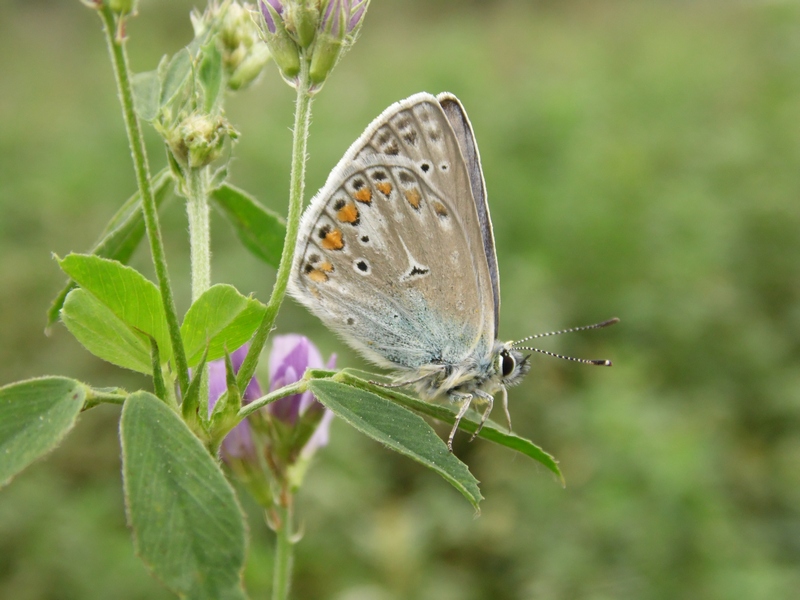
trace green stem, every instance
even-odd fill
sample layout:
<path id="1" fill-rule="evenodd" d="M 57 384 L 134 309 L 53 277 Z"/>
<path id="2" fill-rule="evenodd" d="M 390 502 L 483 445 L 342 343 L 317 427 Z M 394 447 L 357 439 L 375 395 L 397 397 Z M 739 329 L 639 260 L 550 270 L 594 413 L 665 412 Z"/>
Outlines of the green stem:
<path id="1" fill-rule="evenodd" d="M 130 146 L 138 185 L 142 200 L 143 214 L 158 283 L 165 311 L 180 388 L 184 394 L 189 385 L 188 369 L 174 301 L 170 284 L 164 248 L 158 221 L 157 208 L 152 188 L 147 157 L 140 124 L 135 112 L 128 60 L 123 39 L 116 35 L 117 30 L 114 15 L 108 6 L 104 5 L 97 10 L 103 22 L 108 46 L 111 57 L 125 124 Z"/>
<path id="2" fill-rule="evenodd" d="M 288 492 L 282 491 L 281 496 L 276 503 L 274 508 L 273 525 L 276 536 L 276 542 L 273 573 L 273 587 L 272 600 L 288 600 L 291 583 L 294 544 L 291 521 L 292 517 L 292 498 Z"/>
<path id="3" fill-rule="evenodd" d="M 84 386 L 86 396 L 83 408 L 84 411 L 94 407 L 102 403 L 106 403 L 123 405 L 128 396 L 128 392 L 121 388 L 94 389 L 89 386 Z"/>
<path id="4" fill-rule="evenodd" d="M 262 321 L 252 340 L 248 353 L 237 376 L 237 382 L 240 389 L 244 389 L 255 371 L 257 361 L 273 325 L 279 309 L 284 299 L 292 266 L 302 210 L 308 137 L 312 99 L 309 90 L 308 61 L 301 61 L 301 69 L 297 86 L 297 93 L 293 134 L 293 144 L 288 215 L 285 239 L 275 283 Z"/>
<path id="5" fill-rule="evenodd" d="M 210 286 L 210 239 L 208 189 L 208 167 L 188 168 L 188 187 L 187 210 L 190 240 L 192 301 L 196 301 Z"/>
<path id="6" fill-rule="evenodd" d="M 187 212 L 189 229 L 191 273 L 192 301 L 196 301 L 211 286 L 210 247 L 210 230 L 209 219 L 208 186 L 209 172 L 208 167 L 194 168 L 189 167 L 187 181 Z M 204 365 L 201 377 L 199 395 L 199 413 L 204 419 L 208 414 L 208 365 Z"/>
<path id="7" fill-rule="evenodd" d="M 259 409 L 286 396 L 302 393 L 306 391 L 308 383 L 305 379 L 278 389 L 249 403 L 241 408 L 238 413 L 238 419 L 242 420 Z"/>

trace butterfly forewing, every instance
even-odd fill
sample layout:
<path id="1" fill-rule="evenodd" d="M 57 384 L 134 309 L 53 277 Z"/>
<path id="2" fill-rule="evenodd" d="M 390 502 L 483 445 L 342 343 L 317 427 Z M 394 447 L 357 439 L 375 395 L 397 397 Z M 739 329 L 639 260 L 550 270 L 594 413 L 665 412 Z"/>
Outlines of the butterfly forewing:
<path id="1" fill-rule="evenodd" d="M 492 223 L 490 218 L 484 178 L 478 150 L 471 124 L 460 101 L 453 94 L 443 93 L 438 95 L 437 99 L 455 134 L 468 172 L 481 231 L 485 254 L 489 268 L 494 301 L 494 310 L 495 324 L 494 336 L 497 337 L 499 326 L 499 310 L 500 306 L 499 277 Z"/>
<path id="2" fill-rule="evenodd" d="M 485 256 L 482 230 L 467 166 L 454 131 L 435 96 L 418 94 L 386 109 L 351 147 L 303 216 L 291 281 L 291 293 L 345 339 L 379 364 L 412 369 L 428 364 L 459 363 L 473 352 L 487 353 L 495 338 L 494 296 L 490 268 Z"/>

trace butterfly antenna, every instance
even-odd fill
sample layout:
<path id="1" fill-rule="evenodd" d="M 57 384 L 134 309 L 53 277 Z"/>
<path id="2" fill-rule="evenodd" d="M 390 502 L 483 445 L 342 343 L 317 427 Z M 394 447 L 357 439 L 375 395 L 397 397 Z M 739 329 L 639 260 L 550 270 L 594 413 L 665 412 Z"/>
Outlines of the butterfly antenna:
<path id="1" fill-rule="evenodd" d="M 620 321 L 617 317 L 598 323 L 590 325 L 577 327 L 556 331 L 533 335 L 514 342 L 512 347 L 522 350 L 527 350 L 544 354 L 549 356 L 581 363 L 598 366 L 612 366 L 612 361 L 605 359 L 585 359 L 567 356 L 536 348 L 517 345 L 529 340 L 539 338 L 586 330 L 603 328 L 617 323 Z"/>
<path id="2" fill-rule="evenodd" d="M 614 318 L 598 323 L 590 325 L 577 327 L 556 331 L 532 335 L 516 341 L 511 344 L 515 347 L 519 344 L 533 339 L 568 333 L 586 330 L 604 328 L 620 322 L 619 318 L 614 317 Z"/>

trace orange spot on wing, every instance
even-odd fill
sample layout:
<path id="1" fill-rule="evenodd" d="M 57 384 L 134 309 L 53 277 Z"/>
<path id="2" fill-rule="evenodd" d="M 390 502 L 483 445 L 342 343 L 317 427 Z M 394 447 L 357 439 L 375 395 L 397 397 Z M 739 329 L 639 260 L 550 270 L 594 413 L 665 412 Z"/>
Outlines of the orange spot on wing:
<path id="1" fill-rule="evenodd" d="M 342 237 L 342 233 L 339 229 L 334 229 L 326 234 L 321 243 L 322 247 L 327 250 L 340 250 L 344 247 L 344 243 Z"/>
<path id="2" fill-rule="evenodd" d="M 445 217 L 449 215 L 447 208 L 440 202 L 436 201 L 432 203 L 435 212 L 438 216 Z"/>
<path id="3" fill-rule="evenodd" d="M 363 187 L 354 193 L 354 197 L 357 201 L 368 204 L 372 202 L 372 194 L 371 189 L 367 187 Z"/>
<path id="4" fill-rule="evenodd" d="M 415 209 L 419 209 L 421 198 L 420 192 L 417 188 L 413 188 L 405 191 L 405 196 L 410 205 Z"/>
<path id="5" fill-rule="evenodd" d="M 392 184 L 388 182 L 380 182 L 382 183 L 377 183 L 375 187 L 383 194 L 388 197 L 392 191 Z"/>
<path id="6" fill-rule="evenodd" d="M 307 273 L 308 277 L 313 281 L 317 283 L 323 283 L 328 281 L 328 277 L 326 273 L 319 269 L 313 269 Z"/>
<path id="7" fill-rule="evenodd" d="M 359 216 L 358 210 L 355 204 L 347 204 L 337 212 L 337 217 L 339 221 L 349 223 L 354 223 L 358 220 Z"/>
<path id="8" fill-rule="evenodd" d="M 326 261 L 318 265 L 318 270 L 328 273 L 333 272 L 334 270 L 332 263 Z"/>

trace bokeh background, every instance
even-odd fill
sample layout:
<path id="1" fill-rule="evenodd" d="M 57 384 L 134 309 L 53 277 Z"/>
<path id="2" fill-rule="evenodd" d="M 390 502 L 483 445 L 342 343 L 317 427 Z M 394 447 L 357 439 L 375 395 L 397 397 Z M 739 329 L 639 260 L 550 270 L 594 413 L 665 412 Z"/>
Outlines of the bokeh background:
<path id="1" fill-rule="evenodd" d="M 458 440 L 456 451 L 480 479 L 485 499 L 479 519 L 461 496 L 439 477 L 335 421 L 330 445 L 317 459 L 298 500 L 306 536 L 297 548 L 295 598 L 348 600 L 447 599 L 796 599 L 800 583 L 800 7 L 792 1 L 374 1 L 358 44 L 336 70 L 314 106 L 308 181 L 309 196 L 368 122 L 390 103 L 421 90 L 455 92 L 469 112 L 481 150 L 498 248 L 503 298 L 501 334 L 509 338 L 620 316 L 623 323 L 612 329 L 544 340 L 543 347 L 572 355 L 614 359 L 613 369 L 597 369 L 537 356 L 526 382 L 509 394 L 515 429 L 557 456 L 567 480 L 565 490 L 534 462 L 486 442 Z M 3 0 L 0 11 L 0 384 L 40 374 L 64 374 L 98 385 L 146 386 L 148 382 L 92 358 L 60 325 L 44 337 L 45 311 L 64 280 L 50 254 L 85 250 L 135 185 L 99 20 L 77 1 Z M 133 554 L 121 497 L 117 408 L 103 406 L 86 413 L 63 445 L 0 492 L 0 597 L 20 600 L 169 599 Z M 231 179 L 277 211 L 286 211 L 293 94 L 270 64 L 258 85 L 228 100 L 228 116 L 241 132 Z M 129 27 L 132 66 L 144 72 L 191 40 L 187 0 L 141 0 L 141 14 Z M 213 277 L 266 300 L 274 273 L 242 249 L 224 220 L 215 218 Z M 247 583 L 254 598 L 267 597 L 271 566 L 271 536 L 255 507 L 245 499 L 252 518 Z M 179 201 L 164 210 L 170 265 L 181 311 L 188 306 L 186 223 Z M 287 301 L 278 330 L 306 333 L 345 367 L 363 363 L 302 309 Z M 165 163 L 163 149 L 149 136 L 153 171 Z M 133 264 L 149 273 L 149 256 L 142 248 Z"/>

